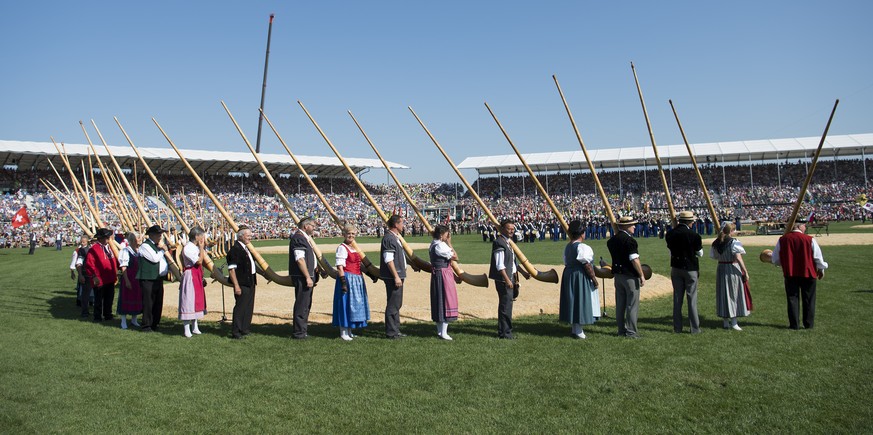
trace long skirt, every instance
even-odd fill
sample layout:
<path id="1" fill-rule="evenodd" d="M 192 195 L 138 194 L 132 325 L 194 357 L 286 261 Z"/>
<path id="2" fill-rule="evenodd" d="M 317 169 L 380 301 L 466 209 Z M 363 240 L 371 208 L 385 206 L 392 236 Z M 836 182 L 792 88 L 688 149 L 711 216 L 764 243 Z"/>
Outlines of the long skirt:
<path id="1" fill-rule="evenodd" d="M 366 327 L 367 323 L 370 319 L 370 311 L 366 286 L 361 274 L 344 273 L 348 287 L 348 292 L 344 293 L 342 289 L 342 282 L 336 279 L 333 307 L 333 318 L 332 325 L 336 327 L 352 328 L 353 329 Z"/>
<path id="2" fill-rule="evenodd" d="M 720 263 L 717 268 L 716 287 L 716 315 L 723 318 L 744 317 L 750 315 L 751 306 L 750 308 L 751 297 L 747 300 L 742 277 L 742 273 L 738 264 L 734 263 L 724 264 Z"/>
<path id="3" fill-rule="evenodd" d="M 599 295 L 598 290 L 581 268 L 565 268 L 562 275 L 560 293 L 559 321 L 575 324 L 593 324 L 601 316 Z"/>
<path id="4" fill-rule="evenodd" d="M 458 304 L 457 291 L 453 271 L 449 268 L 435 268 L 431 276 L 430 290 L 431 300 L 431 313 L 432 321 L 437 322 L 452 322 L 458 319 Z"/>
<path id="5" fill-rule="evenodd" d="M 201 267 L 194 267 L 190 268 L 186 268 L 182 276 L 180 283 L 179 310 L 179 320 L 193 320 L 202 318 L 206 313 L 206 305 L 205 290 L 203 286 L 203 275 Z"/>
<path id="6" fill-rule="evenodd" d="M 117 314 L 122 315 L 137 315 L 142 313 L 142 294 L 139 282 L 136 278 L 137 267 L 129 266 L 125 273 L 131 285 L 129 287 L 124 284 L 124 278 L 119 279 L 119 296 L 117 306 Z"/>

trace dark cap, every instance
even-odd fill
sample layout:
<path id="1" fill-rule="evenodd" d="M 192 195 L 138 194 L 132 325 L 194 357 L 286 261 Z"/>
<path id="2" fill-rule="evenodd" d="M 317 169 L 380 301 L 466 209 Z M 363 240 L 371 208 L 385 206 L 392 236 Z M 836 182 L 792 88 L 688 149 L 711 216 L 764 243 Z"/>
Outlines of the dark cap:
<path id="1" fill-rule="evenodd" d="M 158 225 L 153 225 L 146 230 L 146 235 L 159 234 L 167 232 L 163 229 Z"/>
<path id="2" fill-rule="evenodd" d="M 113 235 L 112 231 L 106 228 L 100 228 L 96 231 L 95 235 L 95 239 L 104 239 L 109 238 Z"/>

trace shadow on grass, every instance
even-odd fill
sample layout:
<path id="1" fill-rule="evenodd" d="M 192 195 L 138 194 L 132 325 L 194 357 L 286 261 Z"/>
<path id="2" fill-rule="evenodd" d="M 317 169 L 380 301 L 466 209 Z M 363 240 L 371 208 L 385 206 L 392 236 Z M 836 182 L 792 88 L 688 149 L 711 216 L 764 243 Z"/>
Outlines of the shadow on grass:
<path id="1" fill-rule="evenodd" d="M 854 293 L 873 293 L 873 289 L 860 289 L 852 291 Z"/>

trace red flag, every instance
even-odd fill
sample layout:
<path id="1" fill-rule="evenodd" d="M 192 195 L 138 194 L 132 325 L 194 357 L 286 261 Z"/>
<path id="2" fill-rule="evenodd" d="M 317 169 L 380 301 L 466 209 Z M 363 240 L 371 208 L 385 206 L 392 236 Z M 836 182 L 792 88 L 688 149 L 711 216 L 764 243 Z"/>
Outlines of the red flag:
<path id="1" fill-rule="evenodd" d="M 12 225 L 13 229 L 17 228 L 26 224 L 30 224 L 30 220 L 26 210 L 26 207 L 22 207 L 12 218 Z"/>

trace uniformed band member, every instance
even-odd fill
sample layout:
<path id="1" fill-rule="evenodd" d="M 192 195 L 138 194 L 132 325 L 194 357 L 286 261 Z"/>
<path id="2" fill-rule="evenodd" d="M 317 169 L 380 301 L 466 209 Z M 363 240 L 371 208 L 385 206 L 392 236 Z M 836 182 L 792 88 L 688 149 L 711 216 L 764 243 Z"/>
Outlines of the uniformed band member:
<path id="1" fill-rule="evenodd" d="M 637 243 L 633 236 L 637 222 L 632 216 L 622 216 L 618 222 L 619 231 L 608 240 L 607 244 L 612 260 L 612 269 L 614 277 L 616 308 L 616 318 L 619 336 L 626 336 L 632 338 L 639 338 L 637 324 L 640 290 L 645 283 L 638 251 Z"/>
<path id="2" fill-rule="evenodd" d="M 229 279 L 234 289 L 235 304 L 233 310 L 231 339 L 241 339 L 250 334 L 257 280 L 255 261 L 246 245 L 251 241 L 252 232 L 247 225 L 240 225 L 237 234 L 237 242 L 232 245 L 227 255 L 227 260 Z"/>
<path id="3" fill-rule="evenodd" d="M 406 260 L 404 251 L 399 238 L 404 228 L 404 220 L 402 216 L 395 214 L 388 219 L 387 224 L 388 229 L 382 239 L 380 250 L 380 277 L 385 284 L 386 288 L 387 301 L 385 311 L 386 339 L 399 339 L 406 336 L 399 331 L 400 321 L 399 311 L 402 306 L 403 296 L 403 286 L 406 275 Z"/>
<path id="4" fill-rule="evenodd" d="M 314 233 L 316 226 L 315 220 L 309 216 L 300 220 L 298 229 L 291 235 L 289 253 L 289 273 L 294 280 L 295 296 L 295 301 L 293 309 L 293 339 L 306 339 L 308 335 L 308 318 L 311 310 L 313 289 L 318 280 L 315 254 L 312 247 L 311 238 Z"/>
<path id="5" fill-rule="evenodd" d="M 824 260 L 821 250 L 814 237 L 805 234 L 807 221 L 803 219 L 798 219 L 791 232 L 781 236 L 772 253 L 772 263 L 782 267 L 788 308 L 789 328 L 794 330 L 799 329 L 798 320 L 798 295 L 802 303 L 802 321 L 804 328 L 811 330 L 814 326 L 816 291 L 816 280 L 824 277 L 824 270 L 828 268 L 828 264 Z"/>
<path id="6" fill-rule="evenodd" d="M 528 273 L 518 267 L 514 252 L 511 246 L 511 240 L 515 233 L 515 222 L 509 218 L 500 222 L 500 233 L 492 244 L 492 252 L 490 264 L 489 277 L 495 281 L 495 285 L 498 295 L 498 338 L 505 339 L 514 339 L 512 332 L 512 314 L 513 300 L 517 294 L 518 282 L 517 272 L 523 274 L 527 280 L 531 277 Z"/>
<path id="7" fill-rule="evenodd" d="M 701 333 L 697 307 L 697 292 L 699 276 L 699 264 L 698 257 L 703 256 L 701 235 L 689 228 L 695 220 L 694 212 L 688 211 L 681 211 L 677 217 L 678 225 L 666 234 L 665 240 L 671 253 L 671 277 L 673 288 L 673 328 L 675 333 L 681 333 L 683 329 L 682 307 L 685 297 L 688 302 L 688 315 L 690 323 L 690 330 L 692 334 Z"/>
<path id="8" fill-rule="evenodd" d="M 142 307 L 143 311 L 141 325 L 141 332 L 152 332 L 157 329 L 161 319 L 163 304 L 164 288 L 163 283 L 168 271 L 168 262 L 169 254 L 161 238 L 165 231 L 159 225 L 153 225 L 147 229 L 145 242 L 139 247 L 140 260 L 136 278 L 139 282 L 143 300 Z"/>

